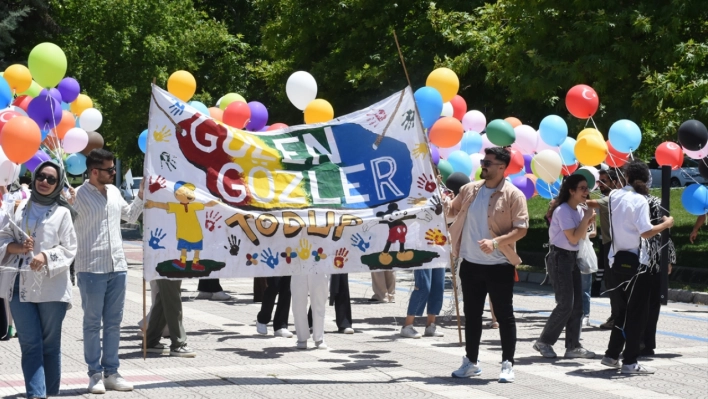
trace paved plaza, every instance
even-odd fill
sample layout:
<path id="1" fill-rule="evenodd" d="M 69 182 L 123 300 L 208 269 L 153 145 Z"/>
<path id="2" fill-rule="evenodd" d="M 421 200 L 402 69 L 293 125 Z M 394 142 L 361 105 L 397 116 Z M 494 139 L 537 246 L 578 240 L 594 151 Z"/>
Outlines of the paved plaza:
<path id="1" fill-rule="evenodd" d="M 355 335 L 337 334 L 333 308 L 328 306 L 325 330 L 329 350 L 295 350 L 296 338 L 275 338 L 256 334 L 255 319 L 261 305 L 253 303 L 251 279 L 222 280 L 221 284 L 234 298 L 225 302 L 195 300 L 197 281 L 185 281 L 181 287 L 188 343 L 197 353 L 197 358 L 187 359 L 151 354 L 144 361 L 137 324 L 142 316 L 141 242 L 127 241 L 124 246 L 131 261 L 120 351 L 122 375 L 135 384 L 135 391 L 126 393 L 109 391 L 104 397 L 127 398 L 330 398 L 610 398 L 708 398 L 708 306 L 672 303 L 662 309 L 659 326 L 657 355 L 643 362 L 659 370 L 652 376 L 626 376 L 600 365 L 600 359 L 588 360 L 543 359 L 531 348 L 555 303 L 549 288 L 530 284 L 517 284 L 515 299 L 518 334 L 515 371 L 516 383 L 498 384 L 501 351 L 498 330 L 484 329 L 480 355 L 483 371 L 480 377 L 459 380 L 451 378 L 450 373 L 460 366 L 463 350 L 459 344 L 455 318 L 440 316 L 439 323 L 446 336 L 439 338 L 405 339 L 398 335 L 407 307 L 408 297 L 413 283 L 412 272 L 397 272 L 397 303 L 373 304 L 366 300 L 372 295 L 369 274 L 350 274 Z M 74 307 L 67 313 L 63 330 L 63 351 L 62 397 L 88 397 L 86 367 L 83 359 L 82 318 L 79 291 L 74 287 Z M 19 343 L 15 339 L 0 343 L 0 396 L 7 398 L 24 398 L 24 384 L 20 366 Z M 582 337 L 583 346 L 601 355 L 606 348 L 610 332 L 594 327 L 584 327 Z M 591 323 L 597 326 L 609 316 L 609 301 L 605 298 L 592 298 Z M 447 290 L 444 311 L 450 311 L 451 290 Z M 562 355 L 562 336 L 555 350 Z M 422 318 L 416 327 L 424 328 Z"/>

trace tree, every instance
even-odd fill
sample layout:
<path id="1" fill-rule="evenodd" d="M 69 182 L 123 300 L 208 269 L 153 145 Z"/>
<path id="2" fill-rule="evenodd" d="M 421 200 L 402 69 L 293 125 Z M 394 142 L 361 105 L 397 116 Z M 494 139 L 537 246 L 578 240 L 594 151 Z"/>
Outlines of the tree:
<path id="1" fill-rule="evenodd" d="M 28 43 L 35 42 L 34 38 L 39 38 L 56 29 L 56 25 L 48 13 L 48 8 L 45 0 L 5 0 L 0 5 L 0 70 L 4 70 L 8 66 L 15 63 L 21 63 L 26 65 L 27 56 L 31 48 Z"/>

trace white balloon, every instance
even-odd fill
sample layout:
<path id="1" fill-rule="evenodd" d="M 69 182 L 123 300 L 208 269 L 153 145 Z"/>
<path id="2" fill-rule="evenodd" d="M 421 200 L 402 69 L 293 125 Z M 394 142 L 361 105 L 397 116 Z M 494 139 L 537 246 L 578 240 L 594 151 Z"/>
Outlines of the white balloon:
<path id="1" fill-rule="evenodd" d="M 452 117 L 454 113 L 454 109 L 451 103 L 449 102 L 447 102 L 443 104 L 443 110 L 442 108 L 441 116 L 446 117 Z"/>
<path id="2" fill-rule="evenodd" d="M 466 131 L 473 130 L 471 131 L 482 132 L 486 127 L 486 118 L 483 113 L 477 110 L 471 110 L 466 113 L 463 117 L 461 122 L 462 122 L 464 130 Z"/>
<path id="3" fill-rule="evenodd" d="M 479 153 L 475 153 L 470 155 L 470 158 L 472 162 L 472 171 L 469 177 L 470 177 L 471 180 L 474 180 L 476 175 L 477 170 L 481 167 L 481 160 L 484 159 L 485 155 Z"/>
<path id="4" fill-rule="evenodd" d="M 699 160 L 704 158 L 708 156 L 708 147 L 705 147 L 697 151 L 691 151 L 684 148 L 683 149 L 684 154 L 685 154 L 690 158 L 694 159 L 695 160 Z"/>
<path id="5" fill-rule="evenodd" d="M 101 126 L 102 122 L 102 114 L 97 109 L 93 108 L 89 108 L 84 110 L 79 117 L 79 126 L 85 131 L 95 131 Z"/>
<path id="6" fill-rule="evenodd" d="M 458 142 L 455 146 L 446 148 L 440 147 L 438 148 L 439 154 L 443 159 L 447 159 L 451 153 L 455 151 L 460 150 L 461 146 L 461 142 Z"/>
<path id="7" fill-rule="evenodd" d="M 544 140 L 540 139 L 540 136 L 537 130 L 537 134 L 539 138 L 537 141 L 537 146 L 535 151 L 538 153 L 544 150 L 550 150 L 557 153 L 558 154 L 560 154 L 560 147 L 558 146 L 551 146 L 547 144 Z"/>
<path id="8" fill-rule="evenodd" d="M 18 177 L 21 166 L 14 163 L 8 159 L 1 147 L 0 148 L 0 185 L 7 186 L 13 183 Z"/>
<path id="9" fill-rule="evenodd" d="M 317 98 L 317 84 L 313 76 L 307 72 L 303 71 L 297 71 L 288 78 L 286 85 L 286 93 L 288 98 L 295 107 L 304 111 L 308 104 Z"/>
<path id="10" fill-rule="evenodd" d="M 532 161 L 532 168 L 538 178 L 547 183 L 552 184 L 557 180 L 561 173 L 562 165 L 561 159 L 559 154 L 551 150 L 547 149 L 541 151 L 535 155 Z"/>
<path id="11" fill-rule="evenodd" d="M 526 125 L 521 125 L 514 128 L 516 139 L 512 147 L 518 150 L 523 154 L 533 154 L 538 146 L 539 136 L 535 129 L 530 126 Z"/>
<path id="12" fill-rule="evenodd" d="M 11 106 L 7 109 L 5 110 L 10 110 L 16 112 L 22 116 L 28 116 L 26 112 L 21 108 L 16 106 Z M 4 109 L 3 111 L 5 111 Z M 0 112 L 2 112 L 1 110 Z"/>
<path id="13" fill-rule="evenodd" d="M 89 138 L 87 133 L 84 129 L 80 128 L 73 128 L 68 130 L 64 137 L 62 141 L 62 146 L 65 152 L 70 154 L 79 152 L 85 149 L 88 143 Z"/>

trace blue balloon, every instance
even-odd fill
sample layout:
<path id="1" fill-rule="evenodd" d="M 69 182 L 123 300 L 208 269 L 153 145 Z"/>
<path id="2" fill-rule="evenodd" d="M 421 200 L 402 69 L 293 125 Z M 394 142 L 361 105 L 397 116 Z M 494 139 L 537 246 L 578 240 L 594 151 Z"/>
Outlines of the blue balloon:
<path id="1" fill-rule="evenodd" d="M 46 129 L 48 130 L 41 130 L 41 140 L 44 141 L 50 132 L 52 130 Z"/>
<path id="2" fill-rule="evenodd" d="M 140 149 L 143 153 L 146 153 L 147 145 L 148 130 L 146 128 L 139 136 L 138 140 L 138 144 Z"/>
<path id="3" fill-rule="evenodd" d="M 559 194 L 561 183 L 560 179 L 556 181 L 552 184 L 547 183 L 540 179 L 537 179 L 536 184 L 536 190 L 541 197 L 547 199 L 551 199 L 555 197 Z"/>
<path id="4" fill-rule="evenodd" d="M 612 124 L 609 130 L 609 139 L 610 143 L 614 149 L 622 153 L 629 153 L 637 150 L 641 142 L 641 130 L 635 123 L 629 120 L 623 119 L 624 120 L 619 120 Z"/>
<path id="5" fill-rule="evenodd" d="M 574 153 L 574 149 L 576 144 L 576 140 L 570 137 L 566 137 L 565 141 L 561 144 L 560 149 L 560 154 L 562 163 L 567 166 L 575 164 L 578 161 Z"/>
<path id="6" fill-rule="evenodd" d="M 460 149 L 470 155 L 474 153 L 478 153 L 481 149 L 483 144 L 482 138 L 480 134 L 473 131 L 469 131 L 464 133 L 462 140 L 461 139 Z"/>
<path id="7" fill-rule="evenodd" d="M 462 173 L 467 176 L 471 174 L 473 166 L 472 161 L 467 153 L 460 150 L 458 150 L 451 153 L 448 157 L 448 161 L 452 167 L 454 172 L 458 172 Z"/>
<path id="8" fill-rule="evenodd" d="M 708 188 L 700 184 L 692 184 L 686 188 L 682 194 L 681 201 L 686 211 L 694 215 L 700 216 L 706 214 L 708 210 Z"/>
<path id="9" fill-rule="evenodd" d="M 518 177 L 524 177 L 526 174 L 526 172 L 523 167 L 522 170 L 519 172 L 515 174 L 510 175 L 507 177 L 511 180 Z"/>
<path id="10" fill-rule="evenodd" d="M 190 101 L 188 104 L 194 108 L 202 114 L 206 116 L 210 116 L 210 114 L 206 105 L 201 102 L 197 101 Z"/>
<path id="11" fill-rule="evenodd" d="M 72 175 L 80 175 L 85 172 L 87 168 L 86 165 L 86 158 L 83 154 L 79 153 L 75 153 L 68 156 L 65 161 L 66 169 L 67 172 Z"/>
<path id="12" fill-rule="evenodd" d="M 61 104 L 61 106 L 62 110 L 66 111 L 70 111 L 70 104 L 62 101 Z"/>
<path id="13" fill-rule="evenodd" d="M 556 115 L 549 115 L 542 120 L 539 126 L 539 132 L 542 140 L 551 147 L 560 146 L 566 138 L 568 134 L 568 128 L 566 122 L 560 117 Z"/>
<path id="14" fill-rule="evenodd" d="M 2 77 L 0 77 L 0 109 L 8 107 L 12 102 L 13 98 L 12 91 L 7 81 Z"/>
<path id="15" fill-rule="evenodd" d="M 429 129 L 437 121 L 441 114 L 443 107 L 442 95 L 434 88 L 425 86 L 417 90 L 414 94 L 415 100 L 425 129 Z"/>

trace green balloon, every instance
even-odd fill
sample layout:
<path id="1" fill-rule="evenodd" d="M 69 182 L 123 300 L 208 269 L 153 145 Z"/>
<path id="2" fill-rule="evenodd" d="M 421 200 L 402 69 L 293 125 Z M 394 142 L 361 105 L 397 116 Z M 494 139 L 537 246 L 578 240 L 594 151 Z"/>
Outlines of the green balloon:
<path id="1" fill-rule="evenodd" d="M 591 191 L 594 187 L 596 182 L 595 178 L 591 172 L 586 169 L 578 169 L 572 174 L 577 175 L 581 175 L 585 177 L 588 186 Z"/>
<path id="2" fill-rule="evenodd" d="M 437 167 L 442 177 L 442 181 L 446 181 L 449 176 L 454 172 L 452 166 L 447 160 L 441 159 L 438 163 Z"/>
<path id="3" fill-rule="evenodd" d="M 219 104 L 219 106 L 221 110 L 225 110 L 226 107 L 233 102 L 238 101 L 240 101 L 246 103 L 245 98 L 240 95 L 236 93 L 227 93 L 221 100 Z"/>
<path id="4" fill-rule="evenodd" d="M 486 131 L 487 137 L 492 144 L 503 147 L 511 145 L 515 140 L 515 132 L 511 124 L 504 120 L 501 119 L 497 119 L 490 122 L 487 126 Z"/>
<path id="5" fill-rule="evenodd" d="M 25 91 L 21 93 L 18 94 L 21 95 L 27 95 L 31 97 L 37 97 L 41 92 L 43 88 L 37 82 L 33 80 L 30 87 Z"/>
<path id="6" fill-rule="evenodd" d="M 35 46 L 29 55 L 28 62 L 28 67 L 34 80 L 41 86 L 45 88 L 49 88 L 54 87 L 62 80 L 66 73 L 67 67 L 67 60 L 65 55 L 61 48 L 52 43 L 46 42 Z"/>

